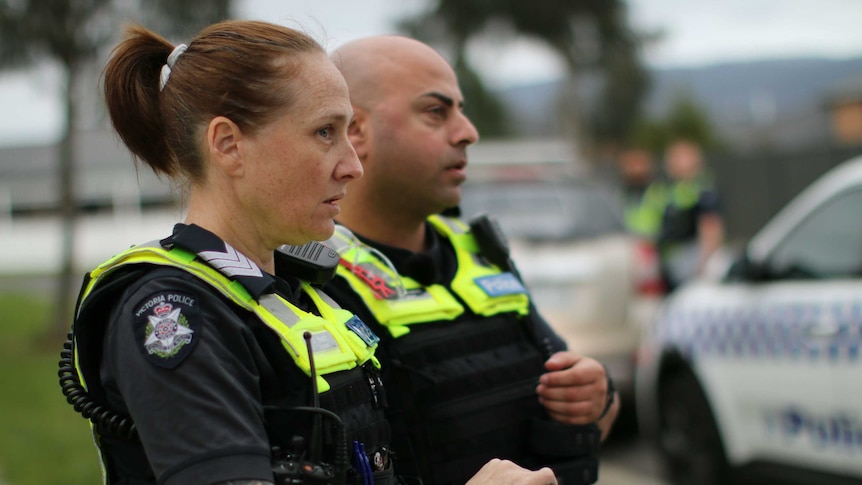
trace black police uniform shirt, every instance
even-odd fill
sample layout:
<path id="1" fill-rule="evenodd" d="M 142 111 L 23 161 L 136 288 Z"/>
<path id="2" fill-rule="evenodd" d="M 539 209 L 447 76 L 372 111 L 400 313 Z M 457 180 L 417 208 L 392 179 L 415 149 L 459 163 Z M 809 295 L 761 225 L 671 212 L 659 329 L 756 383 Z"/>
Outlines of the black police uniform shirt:
<path id="1" fill-rule="evenodd" d="M 262 384 L 285 374 L 284 369 L 296 369 L 296 378 L 285 383 L 285 391 L 308 397 L 306 381 L 274 335 L 262 342 L 272 341 L 273 348 L 263 348 L 257 332 L 268 332 L 253 313 L 241 310 L 202 281 L 178 268 L 154 269 L 125 290 L 113 310 L 104 343 L 104 356 L 100 370 L 110 405 L 121 412 L 133 416 L 149 461 L 161 484 L 170 485 L 208 484 L 234 479 L 273 480 L 269 444 L 263 423 Z M 162 302 L 170 302 L 170 311 L 182 313 L 192 333 L 175 336 L 172 342 L 153 353 L 147 351 L 149 343 L 143 331 L 148 320 L 167 310 Z M 278 279 L 264 272 L 261 278 L 245 278 L 243 282 L 253 297 L 275 291 L 305 310 L 316 312 L 301 290 L 299 280 Z M 215 235 L 194 226 L 176 225 L 174 241 L 176 245 L 195 250 Z"/>
<path id="2" fill-rule="evenodd" d="M 683 209 L 672 203 L 666 206 L 662 218 L 659 240 L 659 245 L 663 247 L 679 243 L 695 241 L 698 236 L 698 221 L 703 215 L 720 215 L 720 199 L 718 193 L 714 188 L 700 187 L 696 204 Z"/>
<path id="3" fill-rule="evenodd" d="M 417 253 L 404 249 L 386 245 L 355 234 L 360 241 L 378 250 L 390 260 L 399 274 L 410 277 L 424 285 L 441 284 L 449 288 L 457 270 L 457 261 L 454 249 L 449 240 L 439 234 L 430 224 L 426 222 L 426 251 Z M 371 327 L 377 335 L 387 335 L 388 331 L 382 328 L 361 299 L 343 278 L 336 278 L 324 288 L 325 292 L 346 309 L 354 313 Z M 547 342 L 547 348 L 543 349 L 550 353 L 566 350 L 567 345 L 541 316 L 531 300 L 530 307 L 532 327 L 538 342 Z M 385 359 L 387 353 L 385 344 L 381 344 L 376 355 Z M 464 305 L 465 313 L 470 314 L 469 306 Z M 384 361 L 383 371 L 386 376 L 386 366 Z"/>

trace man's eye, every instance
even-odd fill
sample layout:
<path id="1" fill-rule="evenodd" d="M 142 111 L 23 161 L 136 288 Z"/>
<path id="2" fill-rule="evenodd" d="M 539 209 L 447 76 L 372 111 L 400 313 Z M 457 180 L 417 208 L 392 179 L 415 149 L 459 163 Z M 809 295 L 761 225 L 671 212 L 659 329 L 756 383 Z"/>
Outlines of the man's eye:
<path id="1" fill-rule="evenodd" d="M 318 130 L 318 135 L 325 138 L 329 138 L 331 136 L 332 132 L 332 128 L 330 127 L 325 127 Z"/>

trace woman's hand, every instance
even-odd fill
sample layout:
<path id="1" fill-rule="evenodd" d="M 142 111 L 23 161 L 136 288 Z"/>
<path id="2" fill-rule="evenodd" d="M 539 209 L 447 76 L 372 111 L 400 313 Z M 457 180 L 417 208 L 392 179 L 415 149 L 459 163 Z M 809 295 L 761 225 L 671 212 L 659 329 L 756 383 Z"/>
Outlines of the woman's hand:
<path id="1" fill-rule="evenodd" d="M 550 468 L 544 468 L 534 471 L 528 470 L 510 461 L 495 458 L 484 465 L 466 484 L 469 485 L 557 485 L 557 481 L 553 472 Z"/>

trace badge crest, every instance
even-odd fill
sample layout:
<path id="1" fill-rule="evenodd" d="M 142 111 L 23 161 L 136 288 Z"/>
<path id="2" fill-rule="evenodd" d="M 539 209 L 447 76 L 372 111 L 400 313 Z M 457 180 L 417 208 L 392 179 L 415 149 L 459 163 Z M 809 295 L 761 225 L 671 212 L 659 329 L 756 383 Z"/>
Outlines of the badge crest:
<path id="1" fill-rule="evenodd" d="M 178 292 L 159 292 L 148 297 L 138 304 L 135 314 L 137 321 L 136 330 L 145 357 L 151 362 L 162 367 L 174 368 L 189 354 L 199 338 L 199 316 L 197 298 Z"/>
<path id="2" fill-rule="evenodd" d="M 155 308 L 152 315 L 148 315 L 149 323 L 145 331 L 146 338 L 145 347 L 148 353 L 164 358 L 173 357 L 184 346 L 191 343 L 194 331 L 189 327 L 187 319 L 181 312 L 181 308 L 174 309 L 171 304 L 163 304 Z"/>

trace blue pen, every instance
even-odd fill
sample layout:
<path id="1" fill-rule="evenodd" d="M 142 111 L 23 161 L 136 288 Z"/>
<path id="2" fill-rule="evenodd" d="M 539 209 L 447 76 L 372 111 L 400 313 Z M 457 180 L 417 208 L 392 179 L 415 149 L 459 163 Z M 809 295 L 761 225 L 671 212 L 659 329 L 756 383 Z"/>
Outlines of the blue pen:
<path id="1" fill-rule="evenodd" d="M 364 447 L 364 443 L 359 442 L 360 457 L 363 463 L 364 471 L 364 477 L 366 480 L 365 485 L 374 485 L 373 474 L 371 467 L 370 461 L 365 451 Z"/>
<path id="2" fill-rule="evenodd" d="M 359 447 L 359 443 L 356 439 L 353 442 L 353 467 L 362 478 L 362 484 L 365 485 L 366 481 L 365 476 L 365 469 L 361 457 L 362 454 Z"/>

